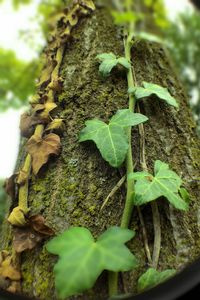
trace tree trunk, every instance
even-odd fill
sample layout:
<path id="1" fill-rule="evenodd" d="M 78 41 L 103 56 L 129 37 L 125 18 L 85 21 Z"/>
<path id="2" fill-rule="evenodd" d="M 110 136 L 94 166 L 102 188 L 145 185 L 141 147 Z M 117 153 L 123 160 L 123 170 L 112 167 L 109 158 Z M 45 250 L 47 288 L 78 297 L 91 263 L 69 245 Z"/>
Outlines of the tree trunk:
<path id="1" fill-rule="evenodd" d="M 116 70 L 106 80 L 101 78 L 98 72 L 98 63 L 95 58 L 98 53 L 112 52 L 123 57 L 124 53 L 123 39 L 120 28 L 114 25 L 109 11 L 104 5 L 99 5 L 94 13 L 86 18 L 81 19 L 72 32 L 72 39 L 65 51 L 61 68 L 61 75 L 64 80 L 64 88 L 58 99 L 59 110 L 56 114 L 67 122 L 62 138 L 62 151 L 60 156 L 50 161 L 37 177 L 32 175 L 29 188 L 29 205 L 31 209 L 31 214 L 42 214 L 50 227 L 54 229 L 57 234 L 72 226 L 83 226 L 89 228 L 96 237 L 107 228 L 114 225 L 119 225 L 125 201 L 125 189 L 124 185 L 111 199 L 104 210 L 100 211 L 102 203 L 113 188 L 125 173 L 124 169 L 113 169 L 104 161 L 94 144 L 90 142 L 79 144 L 78 139 L 78 134 L 83 127 L 85 120 L 97 118 L 107 121 L 118 109 L 127 108 L 128 102 L 126 73 Z M 186 94 L 177 77 L 166 53 L 160 45 L 141 42 L 132 48 L 132 58 L 137 82 L 148 81 L 167 87 L 180 104 L 179 112 L 153 97 L 149 100 L 144 100 L 140 106 L 141 112 L 149 117 L 149 122 L 144 124 L 145 131 L 146 151 L 148 168 L 152 171 L 154 160 L 159 159 L 169 164 L 183 179 L 186 187 L 191 195 L 190 210 L 185 213 L 177 211 L 171 207 L 165 199 L 160 199 L 158 203 L 161 219 L 162 241 L 161 253 L 159 263 L 159 270 L 170 268 L 180 269 L 200 255 L 200 222 L 199 183 L 198 179 L 200 162 L 199 142 L 195 132 L 195 124 L 192 117 Z M 22 293 L 42 299 L 57 299 L 54 287 L 53 268 L 56 258 L 46 252 L 45 241 L 32 250 L 24 252 L 21 259 L 22 285 Z M 121 292 L 136 292 L 137 278 L 147 269 L 147 260 L 144 249 L 142 230 L 137 211 L 135 208 L 130 227 L 136 231 L 136 236 L 129 244 L 130 249 L 136 255 L 141 265 L 133 272 L 127 272 L 120 277 L 120 284 Z M 106 271 L 98 280 L 94 289 L 79 296 L 69 299 L 106 299 L 108 294 L 107 287 L 107 276 Z M 151 207 L 147 204 L 142 211 L 148 235 L 150 249 L 152 250 L 154 237 Z M 132 143 L 136 170 L 140 170 L 140 138 L 138 129 L 134 129 Z M 0 240 L 1 249 L 9 249 L 12 241 L 11 229 L 8 224 L 4 224 Z M 18 167 L 23 164 L 25 152 L 23 145 L 20 152 Z M 17 202 L 11 205 L 16 206 Z"/>

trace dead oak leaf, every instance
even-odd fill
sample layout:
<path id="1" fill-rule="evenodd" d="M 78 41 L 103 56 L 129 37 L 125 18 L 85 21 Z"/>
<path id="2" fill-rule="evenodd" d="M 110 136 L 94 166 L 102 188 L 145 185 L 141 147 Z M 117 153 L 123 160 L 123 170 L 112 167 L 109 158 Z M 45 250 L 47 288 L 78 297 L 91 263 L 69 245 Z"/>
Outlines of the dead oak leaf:
<path id="1" fill-rule="evenodd" d="M 13 240 L 13 246 L 16 252 L 19 253 L 20 253 L 26 250 L 30 250 L 36 247 L 36 245 L 44 239 L 44 235 L 40 234 L 35 231 L 30 227 L 25 227 L 27 228 L 15 228 L 13 231 L 14 235 Z"/>
<path id="2" fill-rule="evenodd" d="M 55 234 L 55 233 L 49 226 L 45 225 L 45 220 L 43 216 L 41 215 L 34 215 L 36 216 L 31 216 L 29 219 L 30 226 L 37 232 L 46 236 L 51 236 Z"/>
<path id="3" fill-rule="evenodd" d="M 32 156 L 32 166 L 34 175 L 37 175 L 42 166 L 48 162 L 49 158 L 49 156 L 53 154 L 55 155 L 59 155 L 61 147 L 60 138 L 59 136 L 53 133 L 49 133 L 46 137 L 42 138 L 40 136 L 34 135 L 31 137 L 27 143 L 27 149 L 28 153 Z"/>

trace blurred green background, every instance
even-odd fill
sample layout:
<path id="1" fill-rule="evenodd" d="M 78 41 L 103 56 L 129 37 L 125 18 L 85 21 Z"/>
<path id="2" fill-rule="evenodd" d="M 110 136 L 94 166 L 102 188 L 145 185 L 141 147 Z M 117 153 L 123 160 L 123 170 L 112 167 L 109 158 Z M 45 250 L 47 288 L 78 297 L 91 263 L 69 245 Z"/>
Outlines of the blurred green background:
<path id="1" fill-rule="evenodd" d="M 40 55 L 45 44 L 48 33 L 48 21 L 52 15 L 62 7 L 64 1 L 58 0 L 0 0 L 0 26 L 1 30 L 0 35 L 0 134 L 2 142 L 0 157 L 0 223 L 2 222 L 5 209 L 6 197 L 3 187 L 4 177 L 12 172 L 18 149 L 19 135 L 18 128 L 20 109 L 27 107 L 30 96 L 34 94 L 35 88 L 35 82 L 39 75 L 41 68 Z M 144 0 L 145 5 L 152 8 L 153 17 L 156 23 L 175 64 L 177 72 L 185 87 L 190 105 L 198 126 L 198 130 L 200 133 L 200 57 L 199 53 L 200 47 L 200 13 L 186 0 L 179 0 L 175 1 L 169 0 L 159 0 L 155 1 L 149 0 Z M 15 133 L 9 133 L 10 124 L 16 128 Z"/>

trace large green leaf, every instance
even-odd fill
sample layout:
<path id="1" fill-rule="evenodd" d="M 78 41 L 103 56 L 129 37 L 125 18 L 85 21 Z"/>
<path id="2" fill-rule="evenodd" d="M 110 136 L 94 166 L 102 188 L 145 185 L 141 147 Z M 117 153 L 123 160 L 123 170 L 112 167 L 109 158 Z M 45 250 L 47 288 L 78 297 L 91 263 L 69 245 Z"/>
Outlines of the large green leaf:
<path id="1" fill-rule="evenodd" d="M 130 126 L 135 126 L 139 124 L 148 120 L 148 118 L 141 114 L 136 114 L 132 113 L 128 108 L 123 110 L 119 110 L 112 118 L 108 125 L 105 123 L 97 119 L 86 121 L 86 127 L 81 131 L 79 141 L 82 142 L 89 140 L 94 141 L 98 148 L 102 156 L 111 166 L 115 167 L 119 167 L 125 160 L 129 145 L 128 140 L 126 133 L 124 129 Z"/>
<path id="2" fill-rule="evenodd" d="M 149 289 L 165 281 L 176 274 L 176 270 L 174 269 L 168 269 L 164 271 L 160 272 L 153 268 L 150 268 L 139 278 L 138 283 L 138 292 L 141 292 L 147 289 Z"/>
<path id="3" fill-rule="evenodd" d="M 144 81 L 143 84 L 144 87 L 139 87 L 131 88 L 129 89 L 129 93 L 133 93 L 138 100 L 143 98 L 148 97 L 154 94 L 160 99 L 164 100 L 167 104 L 175 107 L 178 108 L 179 106 L 175 98 L 171 96 L 167 88 L 164 88 L 156 84 L 150 83 Z"/>
<path id="4" fill-rule="evenodd" d="M 96 56 L 98 57 L 95 57 L 101 61 L 101 63 L 99 69 L 100 73 L 105 77 L 109 76 L 109 75 L 111 71 L 115 66 L 119 64 L 123 66 L 124 68 L 129 69 L 130 69 L 131 65 L 129 61 L 124 57 L 118 57 L 112 53 L 103 53 Z"/>
<path id="5" fill-rule="evenodd" d="M 88 229 L 80 227 L 73 227 L 71 228 L 52 240 L 47 245 L 47 250 L 51 253 L 59 255 L 59 259 L 54 268 L 56 287 L 58 293 L 61 298 L 63 298 L 78 294 L 88 289 L 92 288 L 95 282 L 104 269 L 115 272 L 126 271 L 136 268 L 137 262 L 135 257 L 124 244 L 134 237 L 135 233 L 132 231 L 127 229 L 123 229 L 119 227 L 111 227 L 105 232 L 95 241 L 92 235 Z"/>
<path id="6" fill-rule="evenodd" d="M 184 201 L 179 194 L 182 181 L 180 177 L 173 171 L 170 170 L 167 164 L 157 160 L 155 163 L 154 170 L 155 176 L 153 176 L 147 172 L 138 172 L 130 174 L 129 179 L 133 179 L 136 180 L 135 189 L 135 193 L 134 202 L 136 206 L 142 205 L 154 200 L 162 196 L 168 199 L 169 202 L 176 208 L 182 210 L 188 210 L 188 202 Z"/>

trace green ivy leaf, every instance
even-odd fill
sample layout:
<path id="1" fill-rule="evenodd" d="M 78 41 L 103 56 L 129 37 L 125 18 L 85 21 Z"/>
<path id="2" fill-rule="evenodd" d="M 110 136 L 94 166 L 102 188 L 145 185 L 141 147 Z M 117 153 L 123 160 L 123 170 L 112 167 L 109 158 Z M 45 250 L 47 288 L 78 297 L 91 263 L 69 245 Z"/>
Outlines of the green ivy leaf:
<path id="1" fill-rule="evenodd" d="M 148 97 L 154 94 L 160 99 L 164 100 L 166 103 L 177 108 L 179 107 L 179 106 L 175 98 L 171 96 L 168 90 L 167 89 L 160 86 L 159 85 L 145 82 L 143 82 L 143 86 L 145 87 L 139 87 L 131 88 L 129 89 L 129 93 L 133 93 L 138 100 L 143 98 Z"/>
<path id="2" fill-rule="evenodd" d="M 112 118 L 108 125 L 105 123 L 97 119 L 86 121 L 86 126 L 80 133 L 79 141 L 82 142 L 89 140 L 94 141 L 98 148 L 102 156 L 111 166 L 115 167 L 119 167 L 125 160 L 129 145 L 127 135 L 124 129 L 130 126 L 135 126 L 148 120 L 148 119 L 145 115 L 132 113 L 128 108 L 123 110 L 119 110 Z"/>
<path id="3" fill-rule="evenodd" d="M 142 32 L 137 32 L 134 34 L 137 38 L 146 40 L 150 42 L 162 43 L 163 45 L 164 41 L 158 36 L 147 32 L 144 32 L 140 31 Z"/>
<path id="4" fill-rule="evenodd" d="M 101 61 L 101 63 L 99 69 L 99 71 L 102 75 L 103 77 L 107 77 L 115 66 L 119 64 L 126 68 L 126 69 L 130 69 L 131 65 L 129 61 L 124 57 L 120 57 L 118 58 L 112 53 L 102 53 L 104 54 L 100 54 L 95 57 Z"/>
<path id="5" fill-rule="evenodd" d="M 95 241 L 91 233 L 88 229 L 81 227 L 71 227 L 71 228 L 52 240 L 47 245 L 47 250 L 51 253 L 59 255 L 59 259 L 54 268 L 56 288 L 59 295 L 62 299 L 74 295 L 78 294 L 88 289 L 92 288 L 95 282 L 104 269 L 115 272 L 126 271 L 130 270 L 136 267 L 137 263 L 135 257 L 124 244 L 134 237 L 135 233 L 132 231 L 127 229 L 123 229 L 119 227 L 111 227 L 105 232 Z"/>
<path id="6" fill-rule="evenodd" d="M 144 14 L 138 13 L 139 12 L 135 13 L 133 11 L 121 12 L 115 11 L 113 11 L 111 12 L 114 19 L 115 24 L 118 25 L 123 25 L 129 23 L 134 23 L 144 18 Z"/>
<path id="7" fill-rule="evenodd" d="M 129 179 L 137 181 L 135 185 L 135 193 L 134 202 L 136 206 L 142 205 L 154 200 L 162 196 L 163 196 L 176 208 L 182 210 L 188 210 L 188 203 L 182 199 L 179 195 L 180 185 L 181 187 L 182 182 L 181 178 L 173 171 L 170 170 L 167 164 L 157 160 L 155 163 L 154 170 L 155 176 L 153 176 L 147 172 L 139 172 L 133 173 L 129 175 Z"/>
<path id="8" fill-rule="evenodd" d="M 138 292 L 142 292 L 143 291 L 151 288 L 165 281 L 176 274 L 176 270 L 174 269 L 168 269 L 164 271 L 160 272 L 153 268 L 150 268 L 139 278 L 138 283 Z"/>

